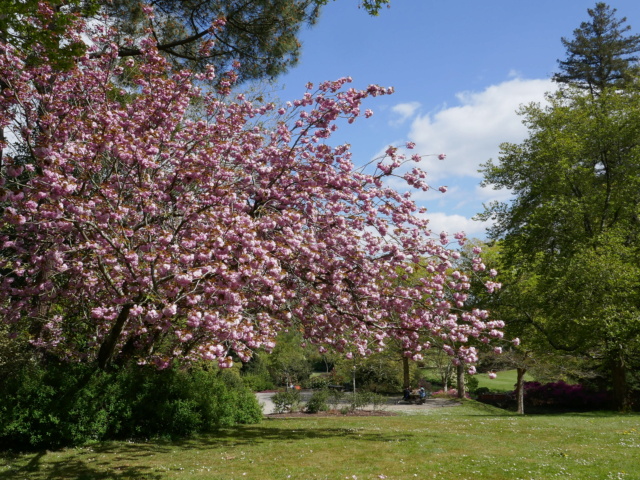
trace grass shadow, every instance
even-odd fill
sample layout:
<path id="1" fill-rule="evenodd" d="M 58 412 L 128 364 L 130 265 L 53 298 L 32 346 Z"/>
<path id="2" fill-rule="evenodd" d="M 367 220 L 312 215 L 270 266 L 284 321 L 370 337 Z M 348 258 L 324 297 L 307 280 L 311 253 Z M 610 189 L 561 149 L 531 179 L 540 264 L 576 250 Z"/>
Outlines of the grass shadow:
<path id="1" fill-rule="evenodd" d="M 19 478 L 28 478 L 33 480 L 44 479 L 109 480 L 123 479 L 140 480 L 160 480 L 164 476 L 153 472 L 152 467 L 140 466 L 112 466 L 110 461 L 101 462 L 90 459 L 74 457 L 57 461 L 48 460 L 45 465 L 40 461 L 47 453 L 40 452 L 33 455 L 24 466 L 15 466 L 4 472 L 0 472 L 0 480 L 11 480 Z"/>

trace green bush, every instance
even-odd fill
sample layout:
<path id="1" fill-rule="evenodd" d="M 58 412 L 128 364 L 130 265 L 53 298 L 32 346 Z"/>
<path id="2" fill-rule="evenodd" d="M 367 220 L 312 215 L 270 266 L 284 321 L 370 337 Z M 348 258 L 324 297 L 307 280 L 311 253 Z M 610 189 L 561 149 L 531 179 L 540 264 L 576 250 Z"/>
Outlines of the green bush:
<path id="1" fill-rule="evenodd" d="M 333 410 L 337 410 L 338 406 L 341 402 L 345 395 L 343 391 L 336 389 L 330 389 L 328 396 L 328 403 L 331 407 Z"/>
<path id="2" fill-rule="evenodd" d="M 269 374 L 248 373 L 240 375 L 245 386 L 251 390 L 257 392 L 274 389 L 276 387 L 274 382 Z"/>
<path id="3" fill-rule="evenodd" d="M 331 380 L 330 375 L 326 374 L 316 375 L 311 377 L 304 383 L 304 387 L 309 389 L 320 390 L 327 389 L 330 384 L 331 384 Z"/>
<path id="4" fill-rule="evenodd" d="M 272 396 L 272 401 L 274 404 L 274 413 L 286 413 L 296 411 L 298 410 L 301 404 L 301 395 L 299 391 L 291 389 L 286 391 L 277 393 Z"/>
<path id="5" fill-rule="evenodd" d="M 364 391 L 364 392 L 353 393 L 350 399 L 350 408 L 352 411 L 364 409 L 368 404 L 372 402 L 372 398 L 373 392 Z"/>
<path id="6" fill-rule="evenodd" d="M 472 393 L 476 393 L 477 390 L 479 386 L 479 381 L 477 377 L 473 376 L 466 376 L 466 388 L 468 392 Z"/>
<path id="7" fill-rule="evenodd" d="M 0 446 L 16 448 L 53 448 L 70 445 L 78 445 L 91 441 L 121 438 L 180 437 L 240 423 L 258 423 L 262 417 L 262 410 L 252 392 L 246 388 L 237 376 L 223 371 L 194 368 L 188 370 L 175 368 L 159 371 L 149 367 L 132 366 L 108 372 L 101 371 L 90 365 L 50 363 L 46 367 L 28 364 L 15 374 L 0 383 Z"/>
<path id="8" fill-rule="evenodd" d="M 321 411 L 326 411 L 329 409 L 328 400 L 330 392 L 327 389 L 315 391 L 309 400 L 306 405 L 306 411 L 309 413 L 317 413 Z"/>

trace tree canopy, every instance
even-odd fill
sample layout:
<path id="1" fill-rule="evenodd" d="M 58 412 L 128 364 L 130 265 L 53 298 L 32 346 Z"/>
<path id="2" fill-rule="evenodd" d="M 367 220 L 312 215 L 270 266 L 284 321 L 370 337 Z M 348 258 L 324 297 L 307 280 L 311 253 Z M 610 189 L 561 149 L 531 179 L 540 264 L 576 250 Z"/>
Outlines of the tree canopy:
<path id="1" fill-rule="evenodd" d="M 213 65 L 218 72 L 228 71 L 236 62 L 237 83 L 264 78 L 273 79 L 298 63 L 302 47 L 298 38 L 301 28 L 314 25 L 328 0 L 151 0 L 144 2 L 133 0 L 111 0 L 107 2 L 96 0 L 4 0 L 0 17 L 0 38 L 16 47 L 27 49 L 34 45 L 46 51 L 49 61 L 56 61 L 63 67 L 87 46 L 81 41 L 65 45 L 60 36 L 76 18 L 82 18 L 90 24 L 105 24 L 115 28 L 118 34 L 109 40 L 119 44 L 118 54 L 122 57 L 142 55 L 140 41 L 150 33 L 156 41 L 158 50 L 172 62 L 173 67 L 204 71 L 208 65 Z M 369 15 L 377 15 L 382 7 L 389 4 L 390 0 L 366 0 L 359 4 Z M 23 21 L 29 16 L 40 17 L 38 22 Z M 37 59 L 42 51 L 32 52 L 33 59 Z M 99 49 L 94 51 L 94 55 L 101 54 Z"/>
<path id="2" fill-rule="evenodd" d="M 491 232 L 493 238 L 500 239 L 504 262 L 514 278 L 526 278 L 520 297 L 528 297 L 529 320 L 537 329 L 543 331 L 554 348 L 598 356 L 608 363 L 612 378 L 626 375 L 624 371 L 638 353 L 640 324 L 639 297 L 640 272 L 638 265 L 640 242 L 640 226 L 638 206 L 640 202 L 640 97 L 635 93 L 606 89 L 597 96 L 586 95 L 580 90 L 568 90 L 549 96 L 550 106 L 529 105 L 522 110 L 530 135 L 522 144 L 503 144 L 498 164 L 491 162 L 484 165 L 484 184 L 508 189 L 515 195 L 511 203 L 495 203 L 487 206 L 484 217 L 496 220 Z M 624 379 L 619 377 L 620 384 L 614 386 L 619 403 L 624 401 Z"/>
<path id="3" fill-rule="evenodd" d="M 575 30 L 573 39 L 562 38 L 562 42 L 566 49 L 567 59 L 557 61 L 561 70 L 552 77 L 558 83 L 568 84 L 597 93 L 609 86 L 622 87 L 637 80 L 638 70 L 638 52 L 640 52 L 640 35 L 627 35 L 632 27 L 625 25 L 626 17 L 619 19 L 615 18 L 616 11 L 603 2 L 598 2 L 594 9 L 588 9 L 590 21 L 581 23 L 580 27 Z"/>
<path id="4" fill-rule="evenodd" d="M 372 112 L 362 109 L 364 99 L 389 94 L 392 90 L 373 85 L 363 90 L 347 88 L 350 78 L 309 86 L 301 99 L 283 107 L 250 104 L 242 95 L 230 100 L 197 86 L 214 80 L 213 68 L 201 73 L 173 69 L 158 49 L 152 32 L 140 43 L 141 55 L 121 63 L 114 31 L 77 22 L 63 40 L 69 43 L 90 34 L 89 50 L 64 71 L 53 71 L 45 54 L 38 63 L 28 63 L 25 52 L 6 44 L 1 45 L 0 78 L 6 86 L 0 99 L 0 126 L 11 132 L 4 140 L 6 153 L 2 167 L 2 201 L 0 312 L 12 335 L 28 339 L 33 346 L 66 359 L 97 361 L 103 368 L 114 362 L 135 361 L 165 367 L 174 359 L 214 361 L 227 368 L 235 358 L 246 361 L 256 348 L 273 349 L 276 334 L 284 328 L 298 330 L 309 342 L 350 355 L 364 355 L 384 347 L 388 338 L 400 338 L 406 351 L 418 358 L 421 350 L 431 347 L 428 337 L 438 338 L 448 352 L 471 364 L 477 359 L 474 348 L 463 348 L 469 338 L 500 339 L 502 322 L 489 320 L 487 312 L 476 310 L 458 315 L 467 283 L 464 276 L 450 267 L 457 253 L 447 248 L 448 236 L 432 237 L 420 210 L 411 199 L 386 185 L 385 177 L 396 176 L 414 189 L 428 190 L 424 172 L 417 167 L 403 174 L 396 173 L 403 162 L 421 160 L 419 154 L 406 159 L 391 146 L 369 173 L 355 169 L 347 145 L 332 147 L 326 143 L 341 117 L 351 122 Z M 410 285 L 398 285 L 398 272 L 420 270 L 423 275 Z M 248 120 L 272 113 L 279 117 L 272 129 Z M 186 111 L 193 102 L 201 104 L 204 117 L 192 120 Z M 456 292 L 456 302 L 448 301 L 448 290 Z"/>

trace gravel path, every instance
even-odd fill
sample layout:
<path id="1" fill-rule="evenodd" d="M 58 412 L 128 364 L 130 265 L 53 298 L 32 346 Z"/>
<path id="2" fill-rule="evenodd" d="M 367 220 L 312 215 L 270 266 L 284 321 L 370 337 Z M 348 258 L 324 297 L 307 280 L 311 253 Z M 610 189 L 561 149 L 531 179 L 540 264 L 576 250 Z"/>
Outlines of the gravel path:
<path id="1" fill-rule="evenodd" d="M 439 408 L 459 406 L 461 403 L 455 400 L 440 398 L 428 398 L 424 405 L 409 404 L 401 402 L 402 396 L 389 397 L 388 402 L 380 408 L 383 410 L 397 412 L 401 412 L 407 414 L 426 414 L 431 410 L 435 408 Z M 263 414 L 269 414 L 274 413 L 274 405 L 271 399 L 274 393 L 270 392 L 259 392 L 255 394 L 263 407 Z M 303 401 L 307 401 L 312 394 L 312 391 L 303 390 L 301 393 Z M 370 405 L 365 409 L 369 410 L 373 409 L 373 405 Z M 343 404 L 348 405 L 347 400 Z"/>

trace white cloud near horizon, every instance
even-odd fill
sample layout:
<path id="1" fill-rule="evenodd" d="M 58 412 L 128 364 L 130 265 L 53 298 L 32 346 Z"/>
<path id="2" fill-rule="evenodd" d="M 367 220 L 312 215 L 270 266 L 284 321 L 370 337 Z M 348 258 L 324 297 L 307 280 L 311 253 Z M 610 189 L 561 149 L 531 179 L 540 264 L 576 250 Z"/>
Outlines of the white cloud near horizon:
<path id="1" fill-rule="evenodd" d="M 480 164 L 498 156 L 500 144 L 504 142 L 521 142 L 526 136 L 526 129 L 516 112 L 520 106 L 535 102 L 543 103 L 545 99 L 544 94 L 553 90 L 553 83 L 549 80 L 527 80 L 516 78 L 491 86 L 480 92 L 467 91 L 456 94 L 459 105 L 444 108 L 434 113 L 416 116 L 412 122 L 408 136 L 408 140 L 416 143 L 415 153 L 447 153 L 447 159 L 442 162 L 430 162 L 425 167 L 432 183 L 444 177 L 468 176 L 480 178 L 478 171 Z"/>
<path id="2" fill-rule="evenodd" d="M 415 149 L 406 153 L 430 154 L 447 153 L 447 158 L 442 162 L 433 157 L 426 157 L 419 166 L 427 172 L 427 180 L 434 190 L 427 192 L 413 192 L 412 199 L 428 208 L 426 216 L 430 221 L 430 229 L 436 234 L 443 230 L 451 234 L 462 230 L 470 237 L 484 238 L 490 222 L 472 221 L 472 217 L 484 210 L 483 205 L 495 200 L 506 201 L 511 197 L 510 192 L 480 186 L 481 175 L 477 170 L 490 159 L 497 160 L 502 142 L 520 143 L 527 137 L 527 130 L 517 112 L 521 106 L 535 102 L 545 104 L 545 93 L 554 90 L 554 84 L 549 80 L 526 80 L 516 77 L 478 92 L 465 91 L 457 94 L 458 105 L 444 107 L 438 111 L 423 115 L 418 114 L 419 102 L 414 102 L 398 105 L 391 110 L 396 114 L 405 115 L 403 122 L 413 117 L 406 139 L 416 143 Z M 442 196 L 436 189 L 441 185 L 448 185 L 448 192 Z"/>

